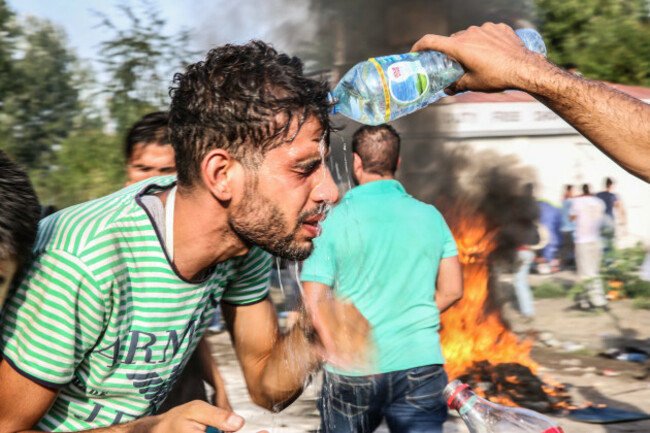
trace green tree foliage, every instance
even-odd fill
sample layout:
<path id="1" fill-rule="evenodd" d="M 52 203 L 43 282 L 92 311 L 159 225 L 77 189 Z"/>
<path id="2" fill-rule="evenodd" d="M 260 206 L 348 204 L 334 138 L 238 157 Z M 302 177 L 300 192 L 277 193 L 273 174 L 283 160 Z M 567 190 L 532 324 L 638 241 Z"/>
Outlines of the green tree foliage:
<path id="1" fill-rule="evenodd" d="M 7 67 L 10 86 L 4 92 L 2 104 L 2 117 L 0 121 L 0 145 L 20 164 L 30 169 L 44 169 L 52 162 L 53 146 L 59 144 L 68 134 L 73 124 L 74 117 L 78 110 L 78 92 L 74 85 L 74 65 L 77 60 L 67 47 L 64 32 L 50 22 L 29 16 L 24 23 L 20 23 L 19 33 L 12 47 L 14 52 Z"/>
<path id="2" fill-rule="evenodd" d="M 133 123 L 146 113 L 168 107 L 168 89 L 174 73 L 183 70 L 193 53 L 187 49 L 189 33 L 184 31 L 174 35 L 165 34 L 165 20 L 161 17 L 157 8 L 151 3 L 143 2 L 141 8 L 137 10 L 125 5 L 117 6 L 130 23 L 126 28 L 120 28 L 105 15 L 98 13 L 101 19 L 100 27 L 114 33 L 113 37 L 101 43 L 100 51 L 106 70 L 111 76 L 106 85 L 104 91 L 108 97 L 109 110 L 114 121 L 119 135 L 123 135 Z"/>
<path id="3" fill-rule="evenodd" d="M 16 33 L 15 18 L 13 13 L 8 7 L 5 0 L 0 0 L 0 101 L 4 101 L 6 95 L 13 85 L 13 63 L 12 58 L 15 47 L 15 41 Z M 0 114 L 2 111 L 2 102 L 0 102 Z"/>
<path id="4" fill-rule="evenodd" d="M 56 163 L 44 176 L 42 171 L 32 171 L 32 179 L 42 202 L 61 208 L 78 203 L 100 197 L 113 192 L 123 186 L 125 181 L 121 141 L 113 134 L 106 134 L 103 130 L 104 126 L 100 120 L 85 120 L 83 124 L 74 129 L 69 136 L 64 139 L 56 155 Z"/>
<path id="5" fill-rule="evenodd" d="M 542 33 L 547 45 L 549 59 L 558 64 L 566 66 L 573 65 L 583 74 L 590 78 L 619 83 L 646 86 L 650 86 L 650 3 L 646 0 L 536 0 Z"/>
<path id="6" fill-rule="evenodd" d="M 97 73 L 82 65 L 67 47 L 65 33 L 48 21 L 30 17 L 23 20 L 18 19 L 4 0 L 0 0 L 0 148 L 6 151 L 20 164 L 29 169 L 35 187 L 42 202 L 60 208 L 104 195 L 120 188 L 125 182 L 122 150 L 125 133 L 143 114 L 168 107 L 168 88 L 174 72 L 181 71 L 192 54 L 186 48 L 189 36 L 186 31 L 172 36 L 164 33 L 165 23 L 154 4 L 142 2 L 142 10 L 119 5 L 121 12 L 128 18 L 126 28 L 119 28 L 105 16 L 100 15 L 99 27 L 110 30 L 112 34 L 100 47 L 106 74 Z M 108 76 L 107 84 L 101 84 L 95 79 L 104 77 Z"/>

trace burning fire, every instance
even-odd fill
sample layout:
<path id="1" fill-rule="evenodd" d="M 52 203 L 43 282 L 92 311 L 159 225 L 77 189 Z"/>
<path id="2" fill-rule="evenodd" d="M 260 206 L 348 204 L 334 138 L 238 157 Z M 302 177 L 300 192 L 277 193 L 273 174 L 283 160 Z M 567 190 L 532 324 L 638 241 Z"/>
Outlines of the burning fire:
<path id="1" fill-rule="evenodd" d="M 479 216 L 472 219 L 465 215 L 452 228 L 457 242 L 459 257 L 463 267 L 464 286 L 465 290 L 463 298 L 441 316 L 441 342 L 446 360 L 446 370 L 451 380 L 460 376 L 477 362 L 487 361 L 495 365 L 501 363 L 518 363 L 529 367 L 534 374 L 539 366 L 529 357 L 532 341 L 522 341 L 503 324 L 499 311 L 486 311 L 486 303 L 488 296 L 488 282 L 489 272 L 487 258 L 496 245 L 494 231 L 488 232 L 486 220 Z"/>
<path id="2" fill-rule="evenodd" d="M 448 212 L 445 216 L 450 225 L 458 246 L 460 260 L 463 266 L 464 288 L 464 297 L 441 316 L 441 342 L 446 362 L 445 368 L 451 380 L 467 374 L 476 378 L 475 382 L 485 382 L 485 376 L 489 377 L 491 382 L 501 381 L 492 385 L 498 390 L 487 398 L 497 403 L 516 406 L 514 399 L 527 387 L 522 381 L 531 380 L 520 377 L 513 371 L 530 370 L 532 379 L 543 395 L 553 393 L 554 387 L 548 386 L 542 391 L 544 385 L 534 375 L 538 369 L 538 364 L 529 357 L 533 341 L 520 339 L 506 327 L 501 318 L 500 309 L 489 311 L 487 307 L 489 270 L 487 258 L 496 246 L 496 230 L 490 230 L 487 221 L 481 216 L 469 217 L 468 212 L 457 209 L 453 218 Z M 487 397 L 482 389 L 474 389 L 478 394 Z M 508 392 L 499 392 L 507 388 Z"/>

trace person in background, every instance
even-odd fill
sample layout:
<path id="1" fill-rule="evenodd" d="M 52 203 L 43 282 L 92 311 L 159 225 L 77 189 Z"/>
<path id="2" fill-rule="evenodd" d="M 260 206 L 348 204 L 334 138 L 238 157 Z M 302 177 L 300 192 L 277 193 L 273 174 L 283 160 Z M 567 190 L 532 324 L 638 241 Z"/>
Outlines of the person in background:
<path id="1" fill-rule="evenodd" d="M 101 198 L 62 210 L 41 222 L 31 266 L 9 299 L 2 315 L 0 345 L 0 433 L 32 430 L 171 433 L 206 430 L 210 426 L 226 431 L 239 431 L 245 420 L 234 412 L 195 400 L 153 417 L 202 337 L 219 303 L 223 306 L 225 319 L 252 401 L 268 410 L 279 411 L 298 398 L 311 374 L 320 368 L 322 358 L 344 356 L 337 347 L 324 350 L 306 315 L 289 331 L 281 334 L 274 308 L 268 294 L 271 255 L 303 261 L 310 253 L 329 204 L 337 201 L 338 191 L 325 162 L 329 151 L 328 85 L 304 76 L 301 60 L 278 52 L 259 40 L 243 45 L 226 45 L 210 50 L 205 58 L 175 75 L 170 110 L 170 132 L 178 175 L 153 178 Z M 368 323 L 353 306 L 341 305 L 345 313 L 336 324 L 338 328 L 358 330 Z"/>
<path id="2" fill-rule="evenodd" d="M 170 142 L 168 126 L 169 120 L 168 113 L 161 111 L 147 114 L 132 126 L 127 135 L 124 148 L 126 164 L 127 185 L 156 176 L 175 174 L 176 170 L 174 150 Z"/>
<path id="3" fill-rule="evenodd" d="M 605 203 L 605 215 L 601 232 L 603 238 L 604 250 L 604 254 L 611 252 L 614 248 L 614 241 L 616 234 L 616 227 L 618 223 L 625 226 L 626 220 L 626 215 L 623 207 L 617 195 L 612 191 L 614 183 L 611 177 L 606 177 L 604 181 L 604 190 L 597 193 L 596 196 Z"/>
<path id="4" fill-rule="evenodd" d="M 304 263 L 301 277 L 307 310 L 326 347 L 354 345 L 354 340 L 331 324 L 336 312 L 330 300 L 337 297 L 349 300 L 370 322 L 377 348 L 377 357 L 364 367 L 353 369 L 346 365 L 346 360 L 334 359 L 326 366 L 319 406 L 322 433 L 374 432 L 384 417 L 391 432 L 441 432 L 448 411 L 441 393 L 447 382 L 439 339 L 439 315 L 463 296 L 462 274 L 455 241 L 443 217 L 434 206 L 423 203 L 409 196 L 394 176 L 399 164 L 400 137 L 390 125 L 363 126 L 352 136 L 353 178 L 358 186 L 348 191 L 324 223 L 321 237 L 316 239 L 314 252 Z"/>
<path id="5" fill-rule="evenodd" d="M 600 269 L 602 257 L 602 244 L 600 233 L 605 210 L 605 206 L 602 201 L 591 194 L 589 185 L 585 183 L 582 187 L 583 194 L 573 199 L 570 215 L 575 224 L 575 244 L 576 264 L 578 276 L 586 286 L 586 291 L 591 308 L 606 308 L 607 301 L 600 276 Z"/>
<path id="6" fill-rule="evenodd" d="M 176 174 L 175 155 L 170 139 L 169 126 L 169 116 L 167 112 L 160 111 L 147 114 L 134 124 L 127 134 L 125 145 L 127 185 L 157 176 L 172 174 Z M 157 409 L 155 413 L 164 413 L 172 408 L 194 400 L 209 401 L 204 384 L 204 379 L 214 390 L 213 402 L 217 406 L 228 410 L 232 410 L 226 391 L 225 382 L 210 352 L 209 343 L 204 336 L 162 405 Z M 214 333 L 215 321 L 221 333 L 220 314 L 219 304 L 208 330 Z"/>
<path id="7" fill-rule="evenodd" d="M 435 50 L 443 52 L 459 63 L 466 72 L 462 77 L 444 90 L 449 95 L 467 91 L 496 92 L 511 89 L 527 92 L 560 116 L 624 169 L 650 183 L 650 105 L 604 84 L 584 78 L 560 68 L 541 55 L 528 50 L 510 27 L 504 24 L 486 23 L 479 27 L 472 26 L 449 37 L 434 35 L 425 35 L 412 47 L 411 51 Z"/>
<path id="8" fill-rule="evenodd" d="M 574 251 L 575 247 L 574 242 L 574 233 L 575 225 L 570 216 L 571 206 L 573 198 L 573 186 L 569 184 L 570 185 L 566 185 L 564 195 L 562 201 L 561 223 L 560 227 L 561 239 L 559 254 L 560 265 L 562 269 L 566 269 L 575 266 Z"/>
<path id="9" fill-rule="evenodd" d="M 525 322 L 529 323 L 533 321 L 535 311 L 533 295 L 529 283 L 529 276 L 531 267 L 535 259 L 537 251 L 541 250 L 548 245 L 550 239 L 550 235 L 546 226 L 535 220 L 524 234 L 523 243 L 518 247 L 517 252 L 516 270 L 514 275 L 513 284 L 519 307 L 519 311 Z M 528 183 L 524 185 L 524 196 L 530 198 L 528 199 L 535 202 L 534 191 L 534 187 L 532 183 Z"/>
<path id="10" fill-rule="evenodd" d="M 537 202 L 539 209 L 539 223 L 544 226 L 548 235 L 548 241 L 539 253 L 538 257 L 537 270 L 540 274 L 548 274 L 559 270 L 558 252 L 561 241 L 560 227 L 561 225 L 561 209 L 547 201 L 539 198 Z"/>
<path id="11" fill-rule="evenodd" d="M 0 310 L 2 306 L 14 279 L 18 278 L 23 268 L 30 260 L 32 246 L 35 240 L 41 211 L 37 196 L 25 171 L 12 162 L 4 152 L 0 151 Z"/>

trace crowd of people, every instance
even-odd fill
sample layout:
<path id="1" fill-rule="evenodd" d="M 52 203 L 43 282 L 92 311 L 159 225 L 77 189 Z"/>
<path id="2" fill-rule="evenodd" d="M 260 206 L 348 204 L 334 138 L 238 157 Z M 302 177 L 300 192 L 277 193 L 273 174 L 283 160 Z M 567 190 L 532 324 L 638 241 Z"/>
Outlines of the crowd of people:
<path id="1" fill-rule="evenodd" d="M 617 232 L 626 226 L 626 212 L 619 197 L 614 191 L 614 180 L 608 176 L 603 182 L 603 189 L 594 194 L 591 185 L 587 184 L 580 185 L 576 188 L 580 193 L 574 193 L 574 185 L 566 185 L 562 200 L 561 207 L 558 208 L 544 201 L 540 201 L 541 222 L 549 232 L 550 236 L 549 241 L 542 251 L 543 263 L 549 264 L 542 272 L 552 272 L 564 269 L 575 269 L 575 251 L 577 244 L 598 241 L 602 243 L 604 255 L 614 250 L 614 242 Z M 581 206 L 586 196 L 592 196 L 600 200 L 594 203 L 603 203 L 604 208 L 596 210 L 588 214 Z"/>
<path id="2" fill-rule="evenodd" d="M 359 185 L 344 196 L 328 224 L 325 214 L 340 198 L 326 164 L 330 127 L 327 84 L 304 76 L 300 59 L 279 53 L 261 41 L 219 47 L 175 77 L 166 129 L 153 127 L 154 139 L 135 134 L 127 148 L 127 167 L 134 172 L 169 175 L 139 180 L 112 194 L 56 212 L 39 222 L 41 209 L 27 175 L 0 152 L 0 301 L 4 301 L 0 326 L 0 433 L 29 431 L 192 432 L 214 427 L 226 431 L 238 431 L 245 421 L 218 395 L 213 404 L 195 398 L 161 411 L 174 385 L 181 382 L 194 352 L 200 365 L 190 371 L 224 388 L 202 337 L 220 306 L 252 400 L 261 407 L 278 412 L 295 400 L 312 374 L 326 364 L 326 384 L 347 394 L 340 402 L 325 391 L 321 404 L 324 431 L 372 431 L 384 417 L 394 432 L 440 431 L 446 413 L 440 390 L 447 382 L 439 347 L 431 343 L 426 353 L 416 350 L 422 340 L 436 342 L 440 315 L 463 294 L 455 243 L 443 218 L 433 207 L 413 200 L 393 177 L 399 162 L 399 136 L 389 127 L 361 128 L 355 145 L 354 172 Z M 566 72 L 526 49 L 510 27 L 488 23 L 448 37 L 426 35 L 412 48 L 442 50 L 461 64 L 467 73 L 446 91 L 521 89 L 534 95 L 632 173 L 650 181 L 650 107 L 634 98 Z M 305 262 L 305 309 L 287 332 L 281 332 L 268 292 L 272 256 Z M 151 152 L 165 162 L 157 168 L 142 157 Z M 398 217 L 403 233 L 386 229 Z M 373 236 L 381 236 L 383 249 L 373 244 Z M 570 213 L 580 225 L 577 204 Z M 398 318 L 390 310 L 403 304 Z"/>
<path id="3" fill-rule="evenodd" d="M 603 182 L 603 190 L 594 195 L 589 184 L 581 184 L 579 194 L 574 194 L 574 185 L 565 185 L 561 208 L 542 200 L 538 201 L 540 218 L 535 227 L 537 234 L 532 241 L 520 247 L 517 254 L 518 264 L 513 283 L 521 315 L 530 320 L 534 314 L 534 306 L 532 292 L 528 282 L 529 272 L 534 268 L 537 273 L 547 274 L 563 270 L 575 271 L 585 288 L 585 296 L 578 296 L 578 306 L 584 310 L 607 309 L 607 300 L 601 277 L 601 268 L 604 262 L 611 259 L 607 255 L 614 250 L 614 242 L 618 227 L 624 227 L 626 223 L 626 215 L 620 199 L 614 191 L 614 180 L 608 176 Z"/>

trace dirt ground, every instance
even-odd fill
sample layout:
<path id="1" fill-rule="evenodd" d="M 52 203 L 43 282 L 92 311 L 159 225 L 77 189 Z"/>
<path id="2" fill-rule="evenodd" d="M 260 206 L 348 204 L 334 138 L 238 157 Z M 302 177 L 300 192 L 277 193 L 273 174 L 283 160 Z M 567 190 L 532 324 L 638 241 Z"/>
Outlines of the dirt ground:
<path id="1" fill-rule="evenodd" d="M 580 406 L 588 403 L 603 404 L 613 408 L 650 414 L 650 361 L 641 363 L 609 359 L 598 355 L 608 349 L 633 347 L 650 352 L 650 311 L 634 309 L 630 300 L 611 301 L 609 312 L 586 312 L 575 309 L 572 301 L 567 298 L 535 300 L 536 315 L 533 323 L 523 323 L 510 302 L 506 303 L 503 310 L 505 319 L 510 322 L 513 332 L 519 335 L 533 335 L 538 337 L 530 356 L 540 365 L 538 376 L 543 379 L 548 378 L 566 385 L 573 404 Z M 317 432 L 319 421 L 317 406 L 319 375 L 315 376 L 313 382 L 296 402 L 280 414 L 272 414 L 251 404 L 227 334 L 223 333 L 210 336 L 213 352 L 225 376 L 230 399 L 235 410 L 248 420 L 242 432 L 256 432 L 265 429 L 272 433 Z M 550 416 L 568 433 L 595 433 L 650 432 L 650 420 L 605 424 L 591 424 L 572 420 L 563 413 Z M 531 275 L 532 286 L 550 278 L 561 283 L 576 278 L 570 271 L 547 275 Z M 445 433 L 468 432 L 460 419 L 452 416 L 445 426 Z M 508 297 L 509 275 L 503 275 L 499 289 Z M 389 432 L 383 425 L 377 432 Z"/>

